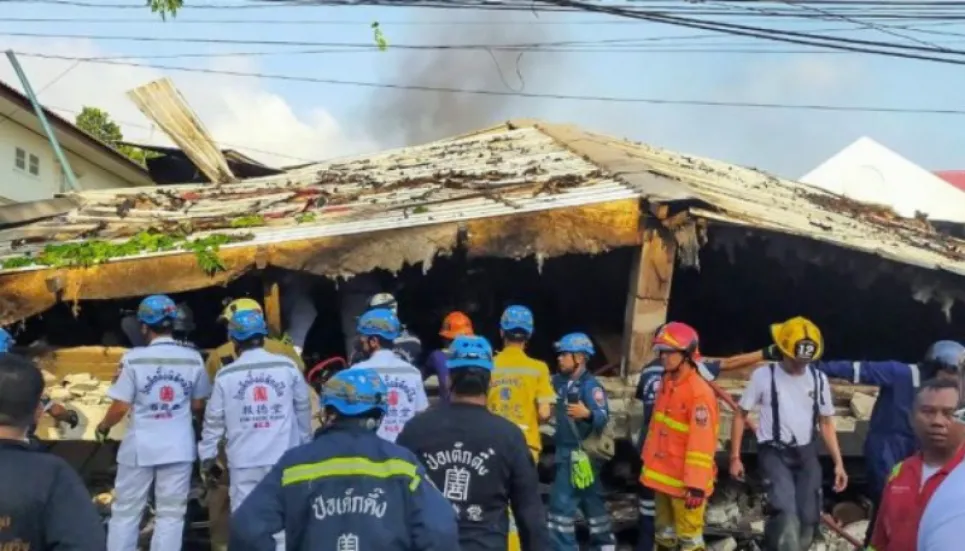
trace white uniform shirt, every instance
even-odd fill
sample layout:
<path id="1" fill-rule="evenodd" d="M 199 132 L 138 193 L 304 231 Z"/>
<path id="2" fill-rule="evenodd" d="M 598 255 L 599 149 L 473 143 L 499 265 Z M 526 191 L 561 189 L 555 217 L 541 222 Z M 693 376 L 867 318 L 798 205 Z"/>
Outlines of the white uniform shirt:
<path id="1" fill-rule="evenodd" d="M 147 346 L 130 349 L 122 356 L 116 380 L 107 392 L 108 397 L 131 405 L 127 430 L 117 454 L 117 462 L 126 466 L 145 467 L 195 461 L 196 456 L 195 435 L 192 423 L 191 401 L 207 398 L 210 393 L 210 384 L 201 355 L 195 350 L 179 345 L 169 337 L 158 337 Z"/>
<path id="2" fill-rule="evenodd" d="M 377 433 L 383 439 L 394 442 L 406 423 L 418 413 L 428 408 L 428 401 L 420 370 L 402 359 L 390 350 L 379 350 L 368 359 L 354 365 L 349 369 L 372 369 L 378 372 L 388 388 L 388 411 L 382 421 Z"/>
<path id="3" fill-rule="evenodd" d="M 954 551 L 963 548 L 963 530 L 962 526 L 965 521 L 965 462 L 956 467 L 952 471 L 937 489 L 926 507 L 919 525 L 917 551 Z"/>
<path id="4" fill-rule="evenodd" d="M 235 361 L 219 370 L 215 378 L 213 391 L 206 410 L 201 442 L 197 445 L 201 460 L 216 458 L 219 440 L 226 437 L 226 454 L 230 468 L 248 468 L 274 465 L 284 452 L 291 448 L 309 442 L 311 435 L 311 408 L 308 385 L 294 363 L 288 357 L 270 353 L 261 348 L 243 351 Z"/>
<path id="5" fill-rule="evenodd" d="M 813 409 L 816 391 L 814 375 L 810 366 L 800 375 L 790 375 L 781 366 L 774 364 L 775 379 L 777 390 L 781 441 L 785 444 L 790 444 L 796 440 L 796 445 L 804 445 L 811 442 L 813 433 Z M 756 436 L 759 443 L 773 440 L 773 421 L 771 383 L 771 365 L 758 367 L 752 374 L 748 385 L 743 391 L 739 405 L 742 410 L 748 411 L 759 410 L 759 421 Z M 819 415 L 828 417 L 833 416 L 835 411 L 831 398 L 830 387 L 825 374 L 818 372 L 818 385 L 824 388 L 819 401 Z"/>

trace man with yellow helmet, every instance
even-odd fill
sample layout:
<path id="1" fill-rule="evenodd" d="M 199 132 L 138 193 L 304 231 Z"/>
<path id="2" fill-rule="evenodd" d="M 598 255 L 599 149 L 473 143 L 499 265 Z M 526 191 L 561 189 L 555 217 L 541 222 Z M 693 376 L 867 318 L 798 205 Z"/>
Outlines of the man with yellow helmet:
<path id="1" fill-rule="evenodd" d="M 965 347 L 955 341 L 939 341 L 932 344 L 919 364 L 909 364 L 897 361 L 862 361 L 840 360 L 816 361 L 823 354 L 824 344 L 819 330 L 811 321 L 798 317 L 772 327 L 773 344 L 761 351 L 762 360 L 771 360 L 797 352 L 793 346 L 809 335 L 814 337 L 813 366 L 829 377 L 850 381 L 854 384 L 874 385 L 881 388 L 872 411 L 864 447 L 871 496 L 874 503 L 878 503 L 888 477 L 895 465 L 913 454 L 917 447 L 910 420 L 918 387 L 924 381 L 937 377 L 960 381 L 965 358 Z M 867 536 L 872 534 L 875 514 Z"/>
<path id="2" fill-rule="evenodd" d="M 228 520 L 230 513 L 228 495 L 229 483 L 226 469 L 216 487 L 209 490 L 208 501 L 211 543 L 212 550 L 217 551 L 227 549 L 229 533 Z M 236 360 L 239 354 L 230 338 L 209 354 L 205 366 L 209 376 L 213 382 L 218 371 Z M 282 355 L 292 360 L 301 372 L 305 371 L 304 362 L 293 346 L 277 338 L 268 337 L 264 339 L 264 350 L 269 353 Z M 235 313 L 246 311 L 256 311 L 263 314 L 262 306 L 255 300 L 248 298 L 241 298 L 233 301 L 227 305 L 217 320 L 226 325 Z M 219 459 L 222 464 L 226 464 L 223 455 L 219 453 Z"/>
<path id="3" fill-rule="evenodd" d="M 759 411 L 759 425 L 755 432 L 758 445 L 758 468 L 766 481 L 768 517 L 765 526 L 764 548 L 768 551 L 798 551 L 810 548 L 820 521 L 822 476 L 817 439 L 819 433 L 834 463 L 834 491 L 843 491 L 847 484 L 847 475 L 844 468 L 833 419 L 834 410 L 827 376 L 820 371 L 816 363 L 823 352 L 823 339 L 817 326 L 805 318 L 797 317 L 770 327 L 775 346 L 768 348 L 761 358 L 771 360 L 770 364 L 758 368 L 753 372 L 740 400 L 740 415 L 735 415 L 732 423 L 730 473 L 736 479 L 744 478 L 744 470 L 740 455 L 742 439 L 747 416 L 752 409 Z"/>

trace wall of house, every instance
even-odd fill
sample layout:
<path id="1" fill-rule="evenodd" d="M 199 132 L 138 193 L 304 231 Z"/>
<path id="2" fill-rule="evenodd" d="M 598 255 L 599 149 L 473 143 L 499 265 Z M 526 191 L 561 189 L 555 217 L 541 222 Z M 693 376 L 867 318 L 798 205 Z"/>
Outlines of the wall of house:
<path id="1" fill-rule="evenodd" d="M 0 117 L 0 196 L 16 202 L 48 199 L 66 189 L 63 173 L 46 136 L 37 133 L 9 119 Z M 131 184 L 66 149 L 68 160 L 82 189 L 98 189 L 124 187 Z M 18 157 L 17 148 L 23 151 L 23 166 L 18 166 Z M 35 175 L 31 170 L 32 156 L 37 160 L 32 166 L 36 168 Z"/>

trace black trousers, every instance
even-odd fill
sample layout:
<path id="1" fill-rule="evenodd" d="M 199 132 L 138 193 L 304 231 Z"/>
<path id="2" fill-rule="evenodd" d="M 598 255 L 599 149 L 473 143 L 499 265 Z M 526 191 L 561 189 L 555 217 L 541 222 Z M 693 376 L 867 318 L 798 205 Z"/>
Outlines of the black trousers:
<path id="1" fill-rule="evenodd" d="M 758 454 L 759 467 L 765 483 L 768 517 L 765 528 L 765 551 L 807 551 L 813 540 L 819 522 L 822 502 L 821 490 L 822 476 L 816 442 L 801 446 L 775 446 L 768 444 L 761 444 Z"/>

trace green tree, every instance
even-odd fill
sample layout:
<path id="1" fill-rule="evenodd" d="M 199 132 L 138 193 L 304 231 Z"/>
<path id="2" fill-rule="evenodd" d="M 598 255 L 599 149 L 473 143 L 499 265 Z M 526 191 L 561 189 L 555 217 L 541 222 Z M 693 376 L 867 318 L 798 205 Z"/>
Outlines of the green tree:
<path id="1" fill-rule="evenodd" d="M 146 152 L 138 148 L 120 144 L 123 139 L 123 135 L 119 126 L 112 120 L 107 112 L 95 107 L 85 106 L 75 119 L 76 126 L 96 138 L 109 145 L 116 150 L 139 164 L 144 165 L 148 156 Z"/>

